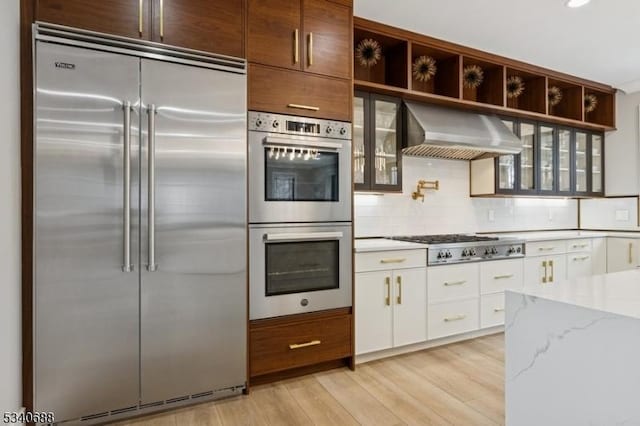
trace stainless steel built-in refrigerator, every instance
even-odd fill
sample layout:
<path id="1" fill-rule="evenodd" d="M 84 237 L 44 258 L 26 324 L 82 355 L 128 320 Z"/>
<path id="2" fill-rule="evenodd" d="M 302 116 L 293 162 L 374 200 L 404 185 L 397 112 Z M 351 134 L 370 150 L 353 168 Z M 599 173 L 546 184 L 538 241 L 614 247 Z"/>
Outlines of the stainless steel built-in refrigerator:
<path id="1" fill-rule="evenodd" d="M 119 38 L 103 44 L 91 34 L 39 29 L 35 42 L 34 243 L 34 411 L 54 411 L 57 421 L 87 419 L 105 421 L 114 416 L 193 402 L 241 391 L 246 381 L 246 61 L 159 49 L 151 45 L 133 45 Z"/>

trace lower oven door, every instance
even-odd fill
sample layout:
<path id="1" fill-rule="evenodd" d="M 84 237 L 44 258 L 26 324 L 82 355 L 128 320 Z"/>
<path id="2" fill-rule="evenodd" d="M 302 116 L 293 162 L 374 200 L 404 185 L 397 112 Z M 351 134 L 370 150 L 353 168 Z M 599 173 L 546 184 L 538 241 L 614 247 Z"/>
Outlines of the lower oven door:
<path id="1" fill-rule="evenodd" d="M 319 225 L 281 224 L 275 225 L 254 225 L 249 228 L 250 273 L 250 320 L 352 306 L 352 231 L 351 224 L 330 223 Z"/>

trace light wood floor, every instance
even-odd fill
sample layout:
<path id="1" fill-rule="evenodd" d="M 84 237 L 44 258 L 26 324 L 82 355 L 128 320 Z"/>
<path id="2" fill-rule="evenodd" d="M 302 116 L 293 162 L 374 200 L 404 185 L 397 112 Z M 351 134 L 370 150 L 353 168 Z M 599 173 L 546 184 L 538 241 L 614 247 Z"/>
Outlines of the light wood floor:
<path id="1" fill-rule="evenodd" d="M 249 395 L 214 402 L 121 423 L 120 426 L 245 425 L 418 425 L 504 425 L 504 387 L 503 380 L 504 354 L 503 333 L 445 346 L 358 365 L 355 373 L 345 368 L 253 388 Z"/>

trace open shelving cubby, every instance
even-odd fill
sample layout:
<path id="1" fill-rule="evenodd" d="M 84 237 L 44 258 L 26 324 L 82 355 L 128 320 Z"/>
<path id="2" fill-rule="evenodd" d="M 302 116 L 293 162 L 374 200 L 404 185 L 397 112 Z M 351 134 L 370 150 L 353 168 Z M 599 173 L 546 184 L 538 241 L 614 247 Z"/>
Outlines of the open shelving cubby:
<path id="1" fill-rule="evenodd" d="M 408 73 L 407 68 L 408 41 L 373 32 L 365 29 L 354 28 L 354 79 L 394 87 L 408 89 L 408 84 L 407 77 Z M 360 42 L 365 39 L 372 39 L 379 43 L 381 48 L 381 57 L 377 64 L 368 68 L 361 65 L 355 57 L 356 48 Z"/>
<path id="2" fill-rule="evenodd" d="M 582 86 L 550 78 L 548 80 L 548 91 L 553 87 L 558 87 L 561 92 L 561 100 L 557 105 L 553 106 L 549 102 L 548 107 L 548 114 L 552 116 L 570 119 L 580 121 L 582 120 L 583 100 L 583 90 Z"/>
<path id="3" fill-rule="evenodd" d="M 520 96 L 511 98 L 506 93 L 507 103 L 507 107 L 515 109 L 533 112 L 542 114 L 546 114 L 547 110 L 547 84 L 545 76 L 511 68 L 506 68 L 506 74 L 505 87 L 510 76 L 517 76 L 521 77 L 524 83 L 524 91 Z"/>
<path id="4" fill-rule="evenodd" d="M 612 127 L 614 126 L 615 106 L 615 98 L 613 93 L 609 93 L 586 87 L 584 87 L 584 95 L 595 95 L 597 100 L 597 105 L 594 111 L 590 112 L 584 111 L 584 122 Z"/>
<path id="5" fill-rule="evenodd" d="M 413 42 L 410 43 L 411 61 L 410 69 L 411 77 L 411 90 L 455 98 L 460 98 L 460 54 L 454 53 Z M 437 70 L 435 76 L 428 81 L 424 82 L 419 81 L 413 76 L 412 67 L 417 58 L 424 55 L 433 58 L 436 62 L 436 66 Z"/>
<path id="6" fill-rule="evenodd" d="M 484 78 L 479 87 L 475 88 L 470 88 L 464 87 L 464 82 L 461 82 L 463 93 L 463 99 L 481 103 L 501 106 L 505 106 L 505 67 L 501 65 L 465 56 L 463 56 L 463 69 L 468 66 L 474 65 L 478 66 L 482 69 Z"/>

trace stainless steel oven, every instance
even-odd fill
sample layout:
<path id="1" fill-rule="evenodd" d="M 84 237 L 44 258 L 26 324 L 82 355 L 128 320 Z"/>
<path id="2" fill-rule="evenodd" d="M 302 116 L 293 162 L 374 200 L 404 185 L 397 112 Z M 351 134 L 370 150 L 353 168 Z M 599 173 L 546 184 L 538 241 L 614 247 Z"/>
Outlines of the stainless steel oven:
<path id="1" fill-rule="evenodd" d="M 334 222 L 351 220 L 351 123 L 256 112 L 249 112 L 249 223 Z"/>
<path id="2" fill-rule="evenodd" d="M 323 224 L 298 224 L 250 225 L 249 231 L 250 261 L 250 320 L 351 306 L 352 298 L 352 229 L 351 224 L 339 223 L 327 223 Z"/>

